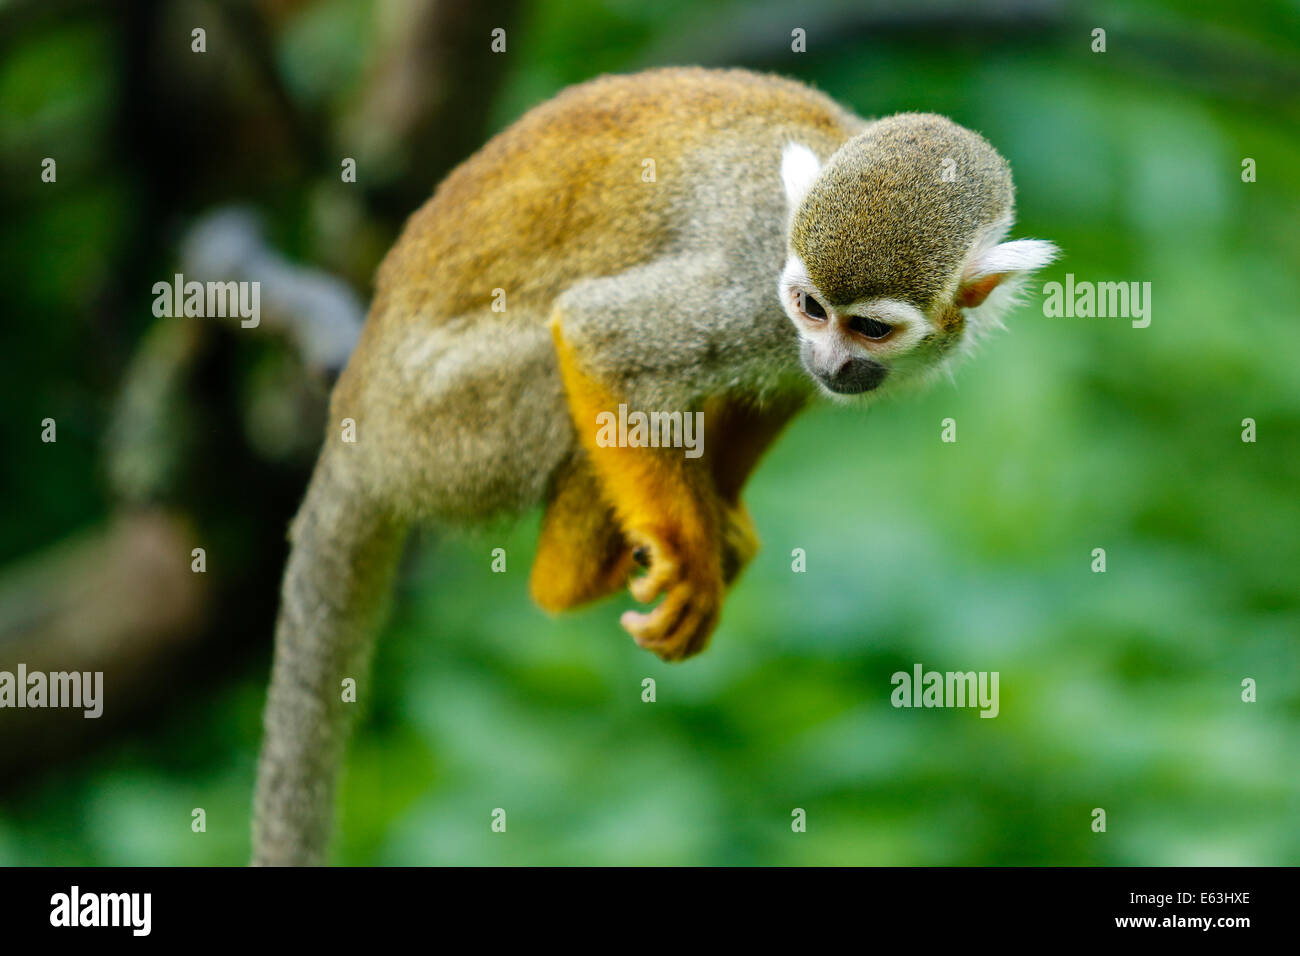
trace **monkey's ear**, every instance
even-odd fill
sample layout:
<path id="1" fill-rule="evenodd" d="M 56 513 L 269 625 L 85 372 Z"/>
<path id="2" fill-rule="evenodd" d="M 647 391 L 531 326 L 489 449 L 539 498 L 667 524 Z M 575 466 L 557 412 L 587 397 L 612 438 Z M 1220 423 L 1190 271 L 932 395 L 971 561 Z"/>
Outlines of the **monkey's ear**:
<path id="1" fill-rule="evenodd" d="M 1047 241 L 1025 239 L 1001 243 L 990 247 L 972 258 L 965 268 L 957 295 L 957 305 L 967 308 L 977 308 L 1003 281 L 1024 275 L 1050 263 L 1060 254 L 1056 246 Z"/>
<path id="2" fill-rule="evenodd" d="M 781 174 L 789 208 L 792 213 L 805 196 L 821 171 L 821 162 L 809 147 L 799 143 L 792 142 L 785 147 L 782 157 Z"/>

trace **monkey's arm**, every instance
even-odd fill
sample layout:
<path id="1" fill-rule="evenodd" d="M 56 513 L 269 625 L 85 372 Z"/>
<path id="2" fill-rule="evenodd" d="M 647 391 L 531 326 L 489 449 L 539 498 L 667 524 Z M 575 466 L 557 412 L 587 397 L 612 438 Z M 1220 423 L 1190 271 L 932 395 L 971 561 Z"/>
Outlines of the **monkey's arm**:
<path id="1" fill-rule="evenodd" d="M 650 571 L 629 585 L 635 599 L 647 604 L 663 594 L 664 600 L 649 613 L 627 611 L 621 622 L 638 643 L 666 660 L 682 659 L 702 649 L 717 622 L 724 588 L 719 535 L 722 504 L 704 463 L 686 458 L 681 449 L 602 446 L 597 443 L 597 416 L 628 402 L 627 394 L 619 394 L 586 371 L 575 347 L 566 338 L 561 321 L 552 323 L 559 365 L 578 435 L 606 501 L 610 503 L 631 546 L 647 549 Z"/>
<path id="2" fill-rule="evenodd" d="M 622 622 L 639 643 L 670 660 L 701 650 L 716 623 L 724 587 L 753 555 L 758 543 L 738 495 L 753 465 L 798 405 L 771 406 L 765 412 L 723 396 L 738 379 L 730 356 L 747 357 L 744 345 L 715 313 L 720 304 L 742 315 L 762 313 L 762 282 L 738 283 L 739 288 L 759 290 L 750 297 L 717 283 L 736 271 L 724 261 L 696 254 L 657 262 L 622 275 L 589 281 L 567 292 L 557 304 L 550 322 L 556 343 L 558 363 L 577 434 L 601 500 L 608 505 L 628 546 L 645 548 L 650 560 L 649 574 L 631 583 L 632 596 L 647 603 L 664 594 L 664 601 L 649 614 L 627 613 Z M 621 403 L 640 411 L 706 411 L 703 457 L 687 458 L 681 448 L 603 447 L 597 443 L 597 414 L 615 411 Z M 550 566 L 566 559 L 564 546 L 581 546 L 573 535 L 563 534 L 562 502 L 581 507 L 583 494 L 566 499 L 558 494 L 548 513 L 534 578 L 565 579 L 566 571 Z M 691 296 L 673 297 L 664 291 L 678 287 L 695 290 Z M 612 584 L 606 577 L 593 596 Z M 702 404 L 696 396 L 718 396 Z"/>

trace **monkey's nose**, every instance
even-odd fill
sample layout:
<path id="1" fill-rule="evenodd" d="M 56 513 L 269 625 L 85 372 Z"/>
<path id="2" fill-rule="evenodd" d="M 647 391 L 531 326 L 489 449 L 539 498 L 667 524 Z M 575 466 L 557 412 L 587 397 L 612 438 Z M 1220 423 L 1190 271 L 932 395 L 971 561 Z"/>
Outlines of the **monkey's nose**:
<path id="1" fill-rule="evenodd" d="M 844 362 L 826 381 L 827 387 L 838 394 L 859 394 L 875 389 L 885 380 L 889 371 L 887 367 L 871 359 L 853 358 Z"/>

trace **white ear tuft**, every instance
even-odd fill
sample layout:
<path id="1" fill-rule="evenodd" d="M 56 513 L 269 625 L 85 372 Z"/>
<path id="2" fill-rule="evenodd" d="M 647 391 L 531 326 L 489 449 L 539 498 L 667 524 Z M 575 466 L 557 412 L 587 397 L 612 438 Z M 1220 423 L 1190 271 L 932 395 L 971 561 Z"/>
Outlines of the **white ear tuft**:
<path id="1" fill-rule="evenodd" d="M 799 143 L 792 142 L 785 147 L 782 157 L 781 176 L 790 210 L 794 210 L 804 198 L 821 171 L 821 162 L 809 147 Z"/>
<path id="2" fill-rule="evenodd" d="M 978 255 L 967 265 L 964 278 L 968 280 L 984 276 L 999 275 L 1032 271 L 1045 266 L 1057 258 L 1059 251 L 1053 243 L 1043 240 L 1023 239 L 1001 243 L 993 246 Z"/>
<path id="3" fill-rule="evenodd" d="M 956 299 L 957 304 L 965 308 L 978 308 L 992 292 L 1005 282 L 1014 287 L 1026 274 L 1053 261 L 1059 253 L 1056 246 L 1047 241 L 1026 239 L 1006 242 L 991 246 L 973 256 L 964 268 Z"/>

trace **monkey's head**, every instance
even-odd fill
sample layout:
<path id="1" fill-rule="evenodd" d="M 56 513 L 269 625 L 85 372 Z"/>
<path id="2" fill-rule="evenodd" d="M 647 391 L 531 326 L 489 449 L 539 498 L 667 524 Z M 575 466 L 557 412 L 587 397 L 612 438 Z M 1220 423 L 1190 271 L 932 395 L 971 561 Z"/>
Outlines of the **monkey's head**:
<path id="1" fill-rule="evenodd" d="M 998 320 L 1020 278 L 1054 259 L 1057 248 L 1042 240 L 1001 241 L 1012 224 L 1014 192 L 1008 164 L 981 136 L 935 114 L 900 114 L 871 123 L 822 163 L 808 147 L 793 142 L 784 151 L 781 172 L 789 207 L 788 257 L 778 286 L 783 304 L 800 335 L 801 363 L 824 392 L 842 397 L 871 392 L 935 369 L 958 347 Z"/>

